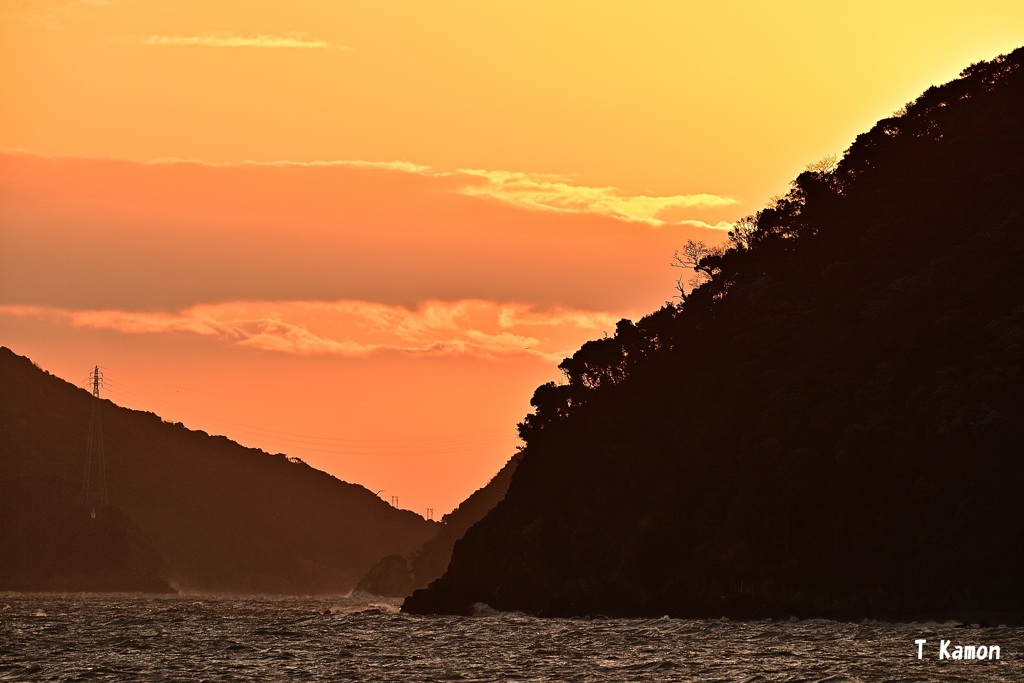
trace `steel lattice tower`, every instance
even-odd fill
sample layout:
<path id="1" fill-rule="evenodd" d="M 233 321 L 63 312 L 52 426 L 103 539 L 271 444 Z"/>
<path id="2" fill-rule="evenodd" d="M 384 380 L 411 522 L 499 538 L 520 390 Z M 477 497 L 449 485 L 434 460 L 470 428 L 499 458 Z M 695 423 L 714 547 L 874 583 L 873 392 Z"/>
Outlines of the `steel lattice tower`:
<path id="1" fill-rule="evenodd" d="M 90 375 L 93 397 L 90 419 L 84 476 L 81 498 L 83 504 L 108 505 L 108 498 L 105 471 L 105 461 L 102 431 L 100 389 L 103 385 L 103 376 L 99 366 L 95 366 Z"/>

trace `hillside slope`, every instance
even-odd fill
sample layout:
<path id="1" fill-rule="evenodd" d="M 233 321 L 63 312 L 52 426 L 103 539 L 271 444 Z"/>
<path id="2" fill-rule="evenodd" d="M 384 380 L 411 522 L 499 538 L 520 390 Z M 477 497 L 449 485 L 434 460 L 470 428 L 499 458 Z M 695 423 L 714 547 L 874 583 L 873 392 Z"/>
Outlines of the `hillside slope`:
<path id="1" fill-rule="evenodd" d="M 505 496 L 512 476 L 521 458 L 518 454 L 511 458 L 487 484 L 473 493 L 454 510 L 443 517 L 437 534 L 408 556 L 390 555 L 384 558 L 369 571 L 356 586 L 356 590 L 387 597 L 406 597 L 414 590 L 425 587 L 442 575 L 448 566 L 455 543 L 464 535 L 467 530 L 483 518 Z"/>
<path id="2" fill-rule="evenodd" d="M 164 422 L 154 414 L 123 409 L 106 400 L 100 401 L 109 506 L 81 501 L 91 409 L 95 400 L 90 394 L 36 368 L 30 361 L 3 347 L 0 351 L 0 430 L 0 590 L 165 590 L 169 587 L 197 591 L 294 594 L 347 592 L 375 561 L 385 554 L 410 552 L 435 534 L 437 526 L 410 512 L 396 510 L 362 487 L 346 483 L 298 461 L 241 446 L 228 440 Z"/>
<path id="3" fill-rule="evenodd" d="M 802 172 L 787 195 L 734 227 L 728 252 L 706 254 L 695 266 L 706 282 L 684 298 L 636 322 L 620 321 L 615 337 L 590 342 L 561 364 L 567 382 L 539 387 L 520 431 L 527 445 L 504 500 L 457 544 L 446 575 L 406 600 L 403 610 L 422 613 L 469 613 L 475 603 L 545 615 L 607 615 L 913 617 L 983 610 L 1023 610 L 1024 509 L 1019 502 L 1024 476 L 1024 154 L 1024 48 L 992 61 L 971 66 L 957 81 L 930 89 L 900 112 L 859 136 L 838 165 Z"/>

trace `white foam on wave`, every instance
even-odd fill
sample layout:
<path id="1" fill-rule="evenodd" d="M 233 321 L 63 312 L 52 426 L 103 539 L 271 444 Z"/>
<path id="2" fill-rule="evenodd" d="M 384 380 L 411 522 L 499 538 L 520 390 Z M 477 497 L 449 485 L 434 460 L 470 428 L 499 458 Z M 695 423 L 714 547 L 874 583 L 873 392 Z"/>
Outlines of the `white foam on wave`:
<path id="1" fill-rule="evenodd" d="M 473 616 L 498 616 L 500 613 L 489 605 L 482 602 L 473 603 Z"/>

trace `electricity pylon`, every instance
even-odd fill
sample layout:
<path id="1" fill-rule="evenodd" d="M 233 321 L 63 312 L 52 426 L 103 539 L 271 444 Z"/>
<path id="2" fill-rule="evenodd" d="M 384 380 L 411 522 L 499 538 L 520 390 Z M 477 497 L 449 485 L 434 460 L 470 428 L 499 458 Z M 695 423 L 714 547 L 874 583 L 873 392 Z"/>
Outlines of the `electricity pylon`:
<path id="1" fill-rule="evenodd" d="M 105 461 L 101 418 L 100 411 L 101 402 L 100 397 L 100 389 L 103 384 L 103 376 L 97 364 L 90 373 L 90 381 L 92 385 L 93 400 L 91 409 L 85 468 L 81 498 L 83 504 L 90 504 L 104 506 L 108 504 L 108 497 L 105 472 Z M 95 508 L 92 515 L 95 516 Z"/>

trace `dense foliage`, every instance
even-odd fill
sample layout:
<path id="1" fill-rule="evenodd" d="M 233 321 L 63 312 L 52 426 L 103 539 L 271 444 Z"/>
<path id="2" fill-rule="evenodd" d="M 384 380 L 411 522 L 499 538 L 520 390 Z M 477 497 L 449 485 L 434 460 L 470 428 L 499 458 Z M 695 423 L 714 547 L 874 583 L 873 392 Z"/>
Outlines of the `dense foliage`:
<path id="1" fill-rule="evenodd" d="M 856 139 L 839 164 L 818 165 L 797 176 L 785 197 L 735 225 L 727 250 L 709 253 L 696 262 L 700 284 L 684 298 L 636 322 L 621 320 L 614 336 L 589 342 L 560 365 L 567 381 L 538 388 L 520 432 L 527 445 L 505 500 L 458 544 L 446 576 L 406 602 L 409 611 L 463 612 L 474 602 L 543 614 L 606 614 L 899 616 L 979 609 L 1024 609 L 1021 583 L 1024 512 L 1019 500 L 1024 471 L 1024 376 L 1024 48 L 970 67 L 954 82 L 933 88 Z"/>

